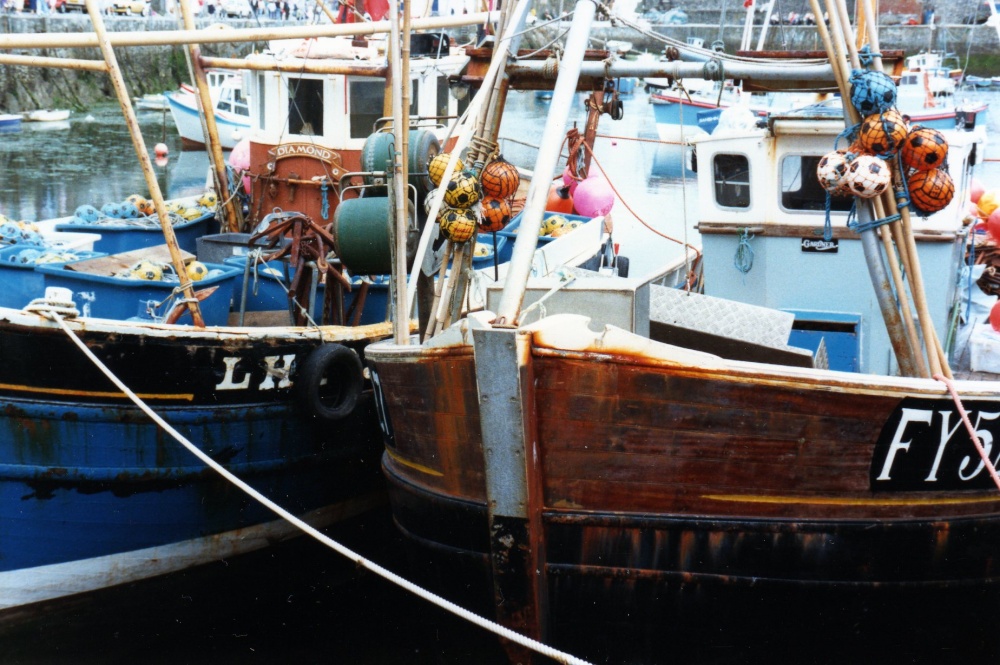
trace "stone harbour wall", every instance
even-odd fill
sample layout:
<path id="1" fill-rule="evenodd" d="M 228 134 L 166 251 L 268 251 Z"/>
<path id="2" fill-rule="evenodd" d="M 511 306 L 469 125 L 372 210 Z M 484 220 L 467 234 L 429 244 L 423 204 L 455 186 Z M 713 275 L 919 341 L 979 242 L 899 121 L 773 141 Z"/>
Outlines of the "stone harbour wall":
<path id="1" fill-rule="evenodd" d="M 72 69 L 0 65 L 0 110 L 7 112 L 56 107 L 82 110 L 95 103 L 115 99 L 108 75 Z M 993 75 L 1000 73 L 998 44 L 1000 40 L 995 29 L 985 25 L 885 25 L 879 30 L 883 49 L 900 49 L 909 54 L 932 50 L 956 53 L 963 66 L 968 58 L 970 74 Z M 184 49 L 180 46 L 117 47 L 116 54 L 131 96 L 175 89 L 181 82 L 189 81 Z M 0 14 L 0 33 L 46 33 L 56 40 L 59 34 L 91 31 L 89 17 L 79 14 L 34 15 L 33 14 Z M 721 39 L 727 53 L 735 53 L 741 41 L 743 30 L 740 13 L 729 12 L 729 25 L 698 23 L 652 27 L 654 32 L 682 41 L 695 37 L 703 40 L 706 46 Z M 785 26 L 769 27 L 764 48 L 772 50 L 822 50 L 822 45 L 815 26 Z M 592 46 L 600 49 L 607 40 L 628 41 L 639 52 L 663 53 L 663 45 L 654 38 L 643 36 L 630 29 L 598 22 L 592 30 Z M 106 24 L 108 31 L 177 30 L 177 21 L 171 17 L 137 17 L 108 17 Z M 99 49 L 48 48 L 11 51 L 15 53 L 47 57 L 102 60 Z M 206 44 L 201 48 L 206 55 L 237 58 L 267 46 L 260 42 L 245 44 Z M 565 26 L 552 25 L 526 33 L 523 48 L 539 48 L 554 39 Z M 227 24 L 236 27 L 257 27 L 254 21 L 227 20 Z M 751 43 L 756 46 L 761 27 L 758 23 Z M 213 23 L 207 19 L 199 19 L 199 28 Z M 469 33 L 452 33 L 461 42 Z M 261 20 L 262 25 L 275 24 Z"/>
<path id="2" fill-rule="evenodd" d="M 26 66 L 0 65 L 0 109 L 9 112 L 55 107 L 82 110 L 93 104 L 116 99 L 109 77 L 103 73 L 72 69 Z M 182 81 L 189 81 L 184 46 L 140 46 L 115 48 L 115 53 L 129 92 L 133 97 L 176 89 Z M 89 20 L 85 15 L 74 14 L 41 16 L 9 14 L 0 16 L 0 33 L 45 33 L 57 40 L 59 34 L 92 31 Z M 106 20 L 107 31 L 176 30 L 177 22 L 171 18 L 114 18 Z M 104 61 L 98 48 L 15 49 L 9 53 L 55 58 Z M 243 57 L 253 50 L 254 44 L 208 44 L 201 47 L 204 54 L 222 57 Z"/>

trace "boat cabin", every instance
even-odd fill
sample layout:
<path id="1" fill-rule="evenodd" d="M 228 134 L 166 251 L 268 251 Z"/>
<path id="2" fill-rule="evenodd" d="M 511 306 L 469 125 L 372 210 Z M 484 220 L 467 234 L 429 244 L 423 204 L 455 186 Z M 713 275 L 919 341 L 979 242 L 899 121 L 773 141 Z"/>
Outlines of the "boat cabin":
<path id="1" fill-rule="evenodd" d="M 771 117 L 767 127 L 747 132 L 709 135 L 695 140 L 700 206 L 698 227 L 703 242 L 705 294 L 789 312 L 795 316 L 790 344 L 815 350 L 823 339 L 832 369 L 889 375 L 897 373 L 896 362 L 870 277 L 859 235 L 846 226 L 855 198 L 827 198 L 815 175 L 820 158 L 832 151 L 845 124 L 837 109 L 814 106 Z M 911 217 L 931 315 L 940 339 L 944 341 L 957 288 L 956 266 L 960 267 L 968 230 L 963 224 L 971 177 L 970 166 L 981 154 L 982 131 L 946 131 L 949 144 L 948 164 L 957 189 L 950 205 L 927 217 L 914 210 Z M 832 239 L 823 239 L 828 205 Z M 847 147 L 843 138 L 836 147 Z"/>
<path id="2" fill-rule="evenodd" d="M 373 133 L 387 130 L 391 113 L 390 72 L 384 41 L 323 38 L 272 42 L 268 51 L 247 57 L 250 70 L 245 76 L 244 87 L 251 100 L 250 165 L 254 206 L 249 215 L 254 224 L 275 208 L 298 211 L 317 220 L 330 220 L 339 199 L 341 179 L 347 173 L 384 170 L 384 159 L 363 165 L 362 154 L 366 142 Z M 410 65 L 411 89 L 411 127 L 428 133 L 411 137 L 410 172 L 426 172 L 426 161 L 437 153 L 450 125 L 454 123 L 469 101 L 464 89 L 453 92 L 448 78 L 457 75 L 469 60 L 461 49 L 452 48 L 446 34 L 414 35 Z M 254 63 L 281 63 L 282 71 L 255 71 Z"/>

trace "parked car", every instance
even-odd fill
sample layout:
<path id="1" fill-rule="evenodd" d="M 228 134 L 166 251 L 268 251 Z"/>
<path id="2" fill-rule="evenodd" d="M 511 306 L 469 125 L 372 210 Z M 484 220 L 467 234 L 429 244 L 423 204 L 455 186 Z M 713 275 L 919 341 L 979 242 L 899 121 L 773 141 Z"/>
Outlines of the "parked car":
<path id="1" fill-rule="evenodd" d="M 969 25 L 986 23 L 992 14 L 990 7 L 991 3 L 996 10 L 996 13 L 1000 14 L 1000 0 L 985 0 L 978 5 L 976 10 L 973 14 L 967 15 L 961 23 Z"/>
<path id="2" fill-rule="evenodd" d="M 150 0 L 113 0 L 108 9 L 109 13 L 117 15 L 134 15 L 149 16 L 151 13 L 151 5 Z"/>
<path id="3" fill-rule="evenodd" d="M 85 0 L 54 0 L 50 5 L 51 10 L 61 13 L 65 13 L 71 11 L 78 11 L 82 13 L 86 12 Z"/>

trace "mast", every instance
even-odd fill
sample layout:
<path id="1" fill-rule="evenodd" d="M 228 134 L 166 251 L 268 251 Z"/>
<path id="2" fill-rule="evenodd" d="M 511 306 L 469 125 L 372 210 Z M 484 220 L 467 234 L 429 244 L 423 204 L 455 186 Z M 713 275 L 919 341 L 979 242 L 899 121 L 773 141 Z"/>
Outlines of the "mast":
<path id="1" fill-rule="evenodd" d="M 550 184 L 554 177 L 562 143 L 586 48 L 591 24 L 595 13 L 595 5 L 588 0 L 579 0 L 576 5 L 551 103 L 533 176 L 529 189 L 518 236 L 514 248 L 494 325 L 515 326 L 530 273 L 533 254 L 537 245 L 537 238 L 543 217 Z"/>
<path id="2" fill-rule="evenodd" d="M 229 232 L 241 231 L 242 221 L 241 211 L 234 198 L 229 196 L 229 183 L 214 111 L 214 106 L 205 72 L 200 60 L 200 47 L 194 43 L 190 43 L 185 51 L 194 83 L 198 92 L 197 98 L 201 109 L 200 119 L 202 124 L 204 142 L 213 170 L 213 177 L 219 204 L 219 210 L 224 218 L 223 228 Z M 180 6 L 185 28 L 193 31 L 195 23 L 189 0 L 180 0 Z"/>
<path id="3" fill-rule="evenodd" d="M 409 0 L 402 0 L 404 26 L 401 33 L 399 17 L 399 1 L 392 2 L 390 20 L 392 27 L 390 42 L 391 55 L 392 79 L 395 83 L 391 90 L 394 142 L 394 175 L 392 185 L 395 227 L 394 238 L 394 280 L 393 296 L 396 301 L 394 324 L 394 342 L 399 345 L 407 345 L 409 340 L 409 310 L 406 295 L 407 272 L 406 267 L 406 243 L 408 219 L 407 209 L 408 197 L 408 144 L 409 122 Z"/>
<path id="4" fill-rule="evenodd" d="M 158 216 L 174 269 L 178 276 L 185 303 L 191 313 L 195 326 L 204 327 L 204 322 L 198 301 L 194 296 L 192 284 L 187 274 L 166 205 L 152 166 L 146 146 L 112 46 L 105 29 L 96 0 L 86 0 L 86 6 L 114 88 L 124 115 L 154 206 Z"/>

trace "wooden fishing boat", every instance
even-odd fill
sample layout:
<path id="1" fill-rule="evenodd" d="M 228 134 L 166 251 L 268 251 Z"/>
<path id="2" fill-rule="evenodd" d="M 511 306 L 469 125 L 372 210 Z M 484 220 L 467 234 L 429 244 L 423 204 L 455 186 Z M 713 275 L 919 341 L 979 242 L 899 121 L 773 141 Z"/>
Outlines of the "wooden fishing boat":
<path id="1" fill-rule="evenodd" d="M 832 237 L 824 240 L 825 200 L 814 170 L 845 126 L 821 107 L 774 118 L 766 127 L 705 139 L 697 144 L 706 294 L 696 294 L 638 281 L 577 274 L 573 283 L 525 278 L 449 329 L 420 343 L 379 342 L 366 348 L 387 449 L 383 460 L 394 518 L 413 548 L 414 573 L 433 587 L 528 635 L 596 661 L 667 662 L 713 644 L 765 643 L 769 659 L 793 644 L 797 659 L 892 653 L 902 642 L 938 655 L 954 648 L 972 661 L 996 653 L 980 622 L 996 616 L 1000 579 L 993 552 L 1000 536 L 1000 482 L 991 471 L 1000 383 L 987 365 L 977 366 L 975 379 L 938 379 L 898 370 L 891 352 L 907 357 L 880 321 L 880 301 L 864 272 L 870 235 L 846 229 L 847 206 L 834 206 Z M 971 168 L 981 153 L 982 132 L 952 132 L 948 162 L 958 191 L 952 204 L 914 223 L 914 251 L 907 279 L 929 275 L 921 318 L 924 338 L 945 337 L 960 301 L 956 288 L 970 238 L 964 210 Z M 522 223 L 539 223 L 542 198 L 530 192 Z M 979 325 L 974 344 L 997 344 Z M 844 346 L 853 349 L 853 367 L 842 365 Z M 547 317 L 531 306 L 544 296 Z M 973 435 L 960 424 L 967 413 Z"/>

